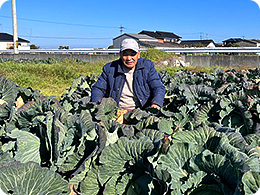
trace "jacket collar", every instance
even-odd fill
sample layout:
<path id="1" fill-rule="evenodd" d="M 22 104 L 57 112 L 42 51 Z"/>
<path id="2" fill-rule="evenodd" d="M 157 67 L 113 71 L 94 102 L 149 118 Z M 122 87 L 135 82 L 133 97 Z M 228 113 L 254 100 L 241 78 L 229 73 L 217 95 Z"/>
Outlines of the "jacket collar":
<path id="1" fill-rule="evenodd" d="M 124 74 L 123 67 L 122 69 L 123 63 L 121 59 L 119 59 L 118 68 L 118 73 L 120 73 Z"/>
<path id="2" fill-rule="evenodd" d="M 137 64 L 136 65 L 136 69 L 143 69 L 145 66 L 143 62 L 143 59 L 141 58 L 139 58 Z"/>

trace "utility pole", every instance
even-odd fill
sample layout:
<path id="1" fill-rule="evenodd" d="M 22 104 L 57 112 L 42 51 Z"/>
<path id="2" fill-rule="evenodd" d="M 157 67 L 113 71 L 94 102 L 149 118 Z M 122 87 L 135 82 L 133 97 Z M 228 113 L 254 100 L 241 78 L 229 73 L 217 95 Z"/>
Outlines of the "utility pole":
<path id="1" fill-rule="evenodd" d="M 122 26 L 120 26 L 120 34 L 124 33 L 123 32 L 124 27 Z"/>
<path id="2" fill-rule="evenodd" d="M 13 27 L 13 40 L 14 54 L 18 54 L 19 53 L 18 48 L 18 40 L 17 25 L 17 21 L 16 6 L 16 0 L 12 0 L 12 11 Z"/>
<path id="3" fill-rule="evenodd" d="M 202 40 L 202 38 L 203 32 L 200 32 L 200 40 Z"/>

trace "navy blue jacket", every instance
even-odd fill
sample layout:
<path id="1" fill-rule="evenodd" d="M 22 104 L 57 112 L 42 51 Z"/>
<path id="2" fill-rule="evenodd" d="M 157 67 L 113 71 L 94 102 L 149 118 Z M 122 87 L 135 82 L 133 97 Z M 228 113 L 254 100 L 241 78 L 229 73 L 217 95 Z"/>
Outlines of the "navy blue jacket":
<path id="1" fill-rule="evenodd" d="M 153 104 L 157 104 L 162 108 L 165 94 L 165 88 L 161 81 L 159 76 L 155 69 L 154 65 L 152 61 L 141 58 L 139 58 L 135 68 L 133 82 L 133 90 L 137 97 L 139 101 L 142 108 L 150 106 Z M 126 78 L 122 69 L 123 63 L 120 59 L 115 61 L 114 61 L 107 64 L 103 67 L 103 71 L 96 83 L 92 86 L 91 101 L 96 102 L 101 101 L 103 97 L 112 97 L 116 101 L 118 106 Z"/>

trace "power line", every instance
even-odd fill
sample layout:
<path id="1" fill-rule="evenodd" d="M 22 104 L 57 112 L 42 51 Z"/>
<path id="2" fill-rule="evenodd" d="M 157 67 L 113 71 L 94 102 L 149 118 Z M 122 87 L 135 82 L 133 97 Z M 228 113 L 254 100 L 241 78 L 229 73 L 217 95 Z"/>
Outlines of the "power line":
<path id="1" fill-rule="evenodd" d="M 185 35 L 189 35 L 200 34 L 202 32 L 195 32 L 193 33 L 179 33 L 177 34 Z"/>
<path id="2" fill-rule="evenodd" d="M 61 37 L 45 36 L 31 36 L 21 35 L 21 37 L 26 37 L 37 38 L 56 39 L 78 39 L 80 40 L 85 39 L 94 40 L 107 39 L 111 40 L 113 38 L 109 37 L 111 38 L 101 38 L 103 37 L 99 38 L 83 37 Z"/>
<path id="3" fill-rule="evenodd" d="M 96 25 L 80 24 L 68 23 L 60 22 L 46 21 L 42 20 L 30 19 L 22 18 L 18 18 L 16 19 L 29 21 L 36 22 L 46 23 L 55 24 L 67 25 L 74 26 L 80 26 L 87 27 L 102 28 L 115 28 L 117 29 L 121 27 L 109 26 Z M 0 15 L 0 17 L 5 18 L 11 18 L 13 17 Z"/>
<path id="4" fill-rule="evenodd" d="M 221 37 L 225 38 L 229 36 L 221 35 L 210 34 L 212 33 L 208 34 L 215 37 Z"/>
<path id="5" fill-rule="evenodd" d="M 16 19 L 29 21 L 36 22 L 46 23 L 55 24 L 65 25 L 76 26 L 90 27 L 97 28 L 111 28 L 118 29 L 122 30 L 123 27 L 124 29 L 130 31 L 128 30 L 133 31 L 138 31 L 140 30 L 119 26 L 120 27 L 113 26 L 109 26 L 97 25 L 81 24 L 68 23 L 60 22 L 47 21 L 41 20 L 32 19 L 24 18 L 18 18 Z M 5 18 L 10 18 L 10 19 L 13 17 L 0 15 L 0 17 Z"/>

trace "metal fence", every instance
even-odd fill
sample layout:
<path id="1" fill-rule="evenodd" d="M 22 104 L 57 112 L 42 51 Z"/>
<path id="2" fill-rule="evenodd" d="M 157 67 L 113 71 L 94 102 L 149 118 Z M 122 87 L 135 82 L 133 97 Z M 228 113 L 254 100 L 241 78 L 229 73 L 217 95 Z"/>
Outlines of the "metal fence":
<path id="1" fill-rule="evenodd" d="M 251 53 L 260 54 L 260 47 L 222 47 L 210 48 L 200 47 L 196 48 L 195 47 L 191 48 L 155 48 L 166 52 L 177 53 L 183 54 L 184 53 Z M 36 54 L 40 53 L 51 54 L 59 53 L 62 54 L 85 54 L 90 55 L 95 54 L 93 55 L 104 54 L 117 54 L 119 53 L 119 49 L 96 49 L 92 48 L 94 49 L 39 49 L 23 50 L 19 50 L 19 53 Z M 15 50 L 0 50 L 0 54 L 13 54 Z M 141 51 L 144 51 L 147 50 L 142 48 Z"/>

